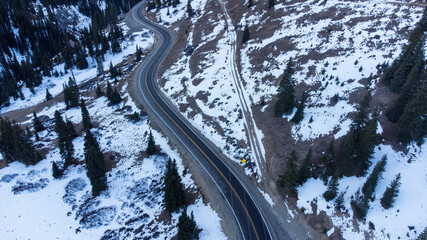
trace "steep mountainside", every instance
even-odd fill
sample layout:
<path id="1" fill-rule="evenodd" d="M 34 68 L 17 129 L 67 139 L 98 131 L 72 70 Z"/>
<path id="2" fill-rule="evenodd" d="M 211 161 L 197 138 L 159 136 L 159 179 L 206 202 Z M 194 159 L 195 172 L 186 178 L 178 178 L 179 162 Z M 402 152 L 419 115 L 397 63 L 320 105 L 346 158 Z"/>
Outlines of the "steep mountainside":
<path id="1" fill-rule="evenodd" d="M 165 73 L 160 81 L 164 91 L 187 118 L 208 138 L 212 140 L 225 154 L 238 163 L 244 158 L 250 161 L 242 165 L 247 173 L 257 177 L 261 187 L 271 194 L 268 189 L 286 169 L 291 150 L 295 149 L 298 156 L 295 167 L 300 168 L 310 146 L 313 151 L 310 179 L 307 183 L 299 182 L 298 196 L 287 195 L 286 189 L 282 189 L 284 196 L 299 209 L 295 214 L 305 212 L 307 221 L 315 228 L 337 238 L 356 239 L 368 236 L 381 239 L 414 238 L 425 228 L 427 210 L 423 204 L 427 198 L 425 187 L 413 188 L 413 181 L 423 186 L 426 179 L 425 154 L 425 145 L 419 146 L 413 143 L 406 145 L 399 143 L 395 137 L 396 125 L 390 122 L 384 114 L 398 98 L 381 80 L 386 64 L 391 64 L 400 54 L 417 22 L 421 20 L 424 5 L 411 2 L 365 1 L 194 1 L 190 2 L 192 7 L 181 5 L 176 8 L 163 8 L 155 12 L 156 19 L 177 32 L 177 42 L 171 59 L 165 62 Z M 328 175 L 323 173 L 325 167 L 321 159 L 331 140 L 335 139 L 334 167 L 339 167 L 344 144 L 356 130 L 359 113 L 363 105 L 362 101 L 369 91 L 373 99 L 366 105 L 370 109 L 363 121 L 375 123 L 373 147 L 366 147 L 368 164 L 359 170 L 349 169 L 340 173 L 338 193 L 343 192 L 343 209 L 334 211 L 334 201 L 327 203 L 323 197 L 326 187 L 321 179 L 328 183 Z M 382 178 L 378 178 L 373 197 L 368 202 L 367 215 L 360 220 L 353 213 L 356 205 L 350 204 L 384 154 L 388 159 Z M 274 117 L 278 86 L 282 79 L 285 68 L 291 58 L 294 64 L 295 104 L 290 114 Z M 381 206 L 380 201 L 386 188 L 398 173 L 401 173 L 401 191 L 393 208 L 386 210 Z M 304 97 L 303 118 L 297 124 L 291 121 Z M 261 148 L 254 147 L 254 132 L 261 143 Z M 255 119 L 255 125 L 248 124 L 247 118 Z M 245 28 L 249 29 L 249 37 L 243 37 Z M 379 111 L 378 126 L 376 122 L 375 109 Z M 268 6 L 270 2 L 276 2 L 273 7 Z M 425 81 L 425 74 L 418 81 Z"/>

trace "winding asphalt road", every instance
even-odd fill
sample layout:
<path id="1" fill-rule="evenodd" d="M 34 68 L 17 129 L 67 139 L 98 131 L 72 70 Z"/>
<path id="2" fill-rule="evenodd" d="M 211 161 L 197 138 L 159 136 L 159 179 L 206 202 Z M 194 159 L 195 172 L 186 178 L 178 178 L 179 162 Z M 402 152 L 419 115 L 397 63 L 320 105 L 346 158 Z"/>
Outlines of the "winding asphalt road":
<path id="1" fill-rule="evenodd" d="M 277 238 L 272 236 L 269 227 L 268 220 L 262 215 L 258 206 L 255 200 L 248 192 L 235 175 L 224 163 L 222 159 L 216 155 L 204 141 L 182 120 L 182 116 L 178 113 L 163 100 L 162 96 L 159 92 L 155 78 L 156 71 L 159 65 L 166 56 L 174 41 L 174 35 L 170 30 L 149 21 L 143 15 L 143 3 L 140 3 L 131 10 L 131 17 L 140 24 L 152 30 L 158 37 L 158 44 L 142 65 L 136 75 L 135 80 L 135 91 L 138 97 L 146 108 L 151 110 L 162 123 L 161 125 L 167 127 L 199 163 L 206 172 L 206 177 L 211 179 L 225 199 L 229 209 L 237 222 L 243 239 L 268 239 Z"/>

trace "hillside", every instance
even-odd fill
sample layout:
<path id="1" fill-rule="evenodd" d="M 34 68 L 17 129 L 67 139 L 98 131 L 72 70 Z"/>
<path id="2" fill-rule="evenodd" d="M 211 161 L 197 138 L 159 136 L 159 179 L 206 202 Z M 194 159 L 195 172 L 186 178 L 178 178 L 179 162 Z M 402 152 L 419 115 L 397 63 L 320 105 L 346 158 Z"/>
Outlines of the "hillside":
<path id="1" fill-rule="evenodd" d="M 265 216 L 280 218 L 278 228 L 296 238 L 303 236 L 325 239 L 416 239 L 427 232 L 427 142 L 427 71 L 425 57 L 427 22 L 427 8 L 423 2 L 414 1 L 262 0 L 147 0 L 144 4 L 147 17 L 173 31 L 175 42 L 157 73 L 159 90 L 194 127 L 194 134 L 204 135 L 202 139 L 230 161 L 224 164 L 252 183 L 257 194 L 273 214 Z M 194 214 L 194 230 L 201 239 L 232 239 L 233 220 L 222 205 L 223 197 L 212 199 L 216 192 L 199 179 L 207 176 L 188 160 L 190 156 L 156 121 L 138 102 L 134 87 L 135 75 L 160 39 L 127 16 L 129 9 L 138 2 L 131 0 L 96 0 L 74 1 L 51 0 L 29 1 L 24 4 L 3 0 L 0 9 L 0 59 L 0 191 L 3 203 L 0 207 L 0 238 L 5 239 L 71 239 L 177 239 L 184 213 Z M 185 195 L 186 203 L 166 202 L 172 191 Z M 88 127 L 83 114 L 85 105 L 93 127 Z M 176 169 L 168 163 L 168 159 L 176 160 Z M 37 115 L 43 126 L 37 129 Z M 62 130 L 58 116 L 65 121 Z"/>
<path id="2" fill-rule="evenodd" d="M 163 9 L 156 12 L 156 20 L 175 30 L 178 39 L 171 59 L 164 64 L 165 72 L 160 82 L 164 92 L 184 115 L 228 157 L 239 164 L 243 158 L 250 161 L 242 166 L 248 174 L 255 177 L 264 191 L 273 196 L 271 186 L 284 171 L 290 152 L 295 148 L 300 160 L 296 166 L 300 166 L 310 146 L 313 150 L 312 178 L 297 189 L 299 193 L 297 197 L 288 196 L 282 188 L 282 197 L 288 200 L 295 214 L 299 215 L 305 212 L 304 218 L 316 229 L 338 239 L 361 239 L 367 236 L 378 239 L 415 238 L 425 227 L 426 208 L 423 204 L 427 199 L 426 190 L 423 183 L 426 179 L 425 144 L 418 146 L 413 143 L 406 146 L 397 142 L 395 135 L 396 127 L 384 115 L 398 97 L 381 80 L 383 63 L 391 64 L 400 54 L 417 22 L 421 19 L 423 8 L 410 2 L 350 1 L 278 1 L 271 9 L 266 2 L 252 0 L 253 6 L 248 9 L 246 1 L 195 1 L 190 2 L 195 15 L 189 17 L 180 13 L 189 9 L 185 6 L 177 7 L 178 11 Z M 362 100 L 369 90 L 372 95 L 370 109 L 379 109 L 380 114 L 377 132 L 379 136 L 372 154 L 370 167 L 362 177 L 345 176 L 339 180 L 338 193 L 344 192 L 344 211 L 334 211 L 334 202 L 326 203 L 322 196 L 327 189 L 320 178 L 322 165 L 321 158 L 332 139 L 336 139 L 335 150 L 338 154 Z M 292 113 L 278 118 L 273 117 L 278 87 L 287 63 L 292 57 L 295 67 L 294 81 L 296 102 L 300 102 L 304 91 L 308 94 L 305 104 L 304 117 L 297 125 L 291 121 L 297 109 L 293 109 Z M 376 189 L 365 220 L 357 220 L 349 203 L 383 155 L 388 157 L 387 165 Z M 401 175 L 400 193 L 393 208 L 386 210 L 382 208 L 379 202 L 385 189 L 399 172 Z M 246 43 L 241 43 L 245 26 L 249 28 L 250 38 Z M 255 119 L 255 124 L 251 126 L 250 119 Z M 255 146 L 257 141 L 262 147 Z"/>
<path id="3" fill-rule="evenodd" d="M 178 174 L 182 178 L 183 188 L 187 201 L 186 211 L 195 215 L 196 229 L 201 239 L 226 239 L 221 227 L 221 220 L 200 192 L 177 150 L 170 147 L 168 139 L 157 130 L 152 127 L 146 113 L 132 99 L 133 90 L 131 86 L 134 71 L 154 45 L 154 35 L 142 27 L 128 26 L 123 19 L 117 25 L 123 34 L 119 41 L 119 52 L 114 52 L 111 48 L 106 51 L 101 61 L 90 55 L 86 47 L 88 65 L 86 69 L 79 69 L 75 66 L 64 67 L 64 62 L 54 63 L 50 72 L 63 72 L 59 75 L 43 76 L 39 85 L 31 89 L 24 85 L 21 90 L 25 98 L 10 99 L 8 106 L 1 107 L 0 142 L 1 147 L 0 188 L 2 203 L 0 210 L 0 239 L 115 239 L 156 238 L 169 239 L 177 236 L 179 218 L 184 209 L 171 213 L 165 209 L 164 196 L 164 178 L 169 158 L 176 160 Z M 87 172 L 89 167 L 86 161 L 86 137 L 89 133 L 84 129 L 81 107 L 68 107 L 64 101 L 65 86 L 73 86 L 72 81 L 77 85 L 80 99 L 85 101 L 93 128 L 90 131 L 98 142 L 105 161 L 107 189 L 98 196 L 93 194 L 92 182 Z M 76 135 L 72 141 L 74 149 L 72 163 L 67 167 L 60 149 L 61 144 L 54 115 L 56 111 L 75 129 Z M 20 159 L 23 155 L 13 149 L 7 149 L 8 145 L 19 142 L 19 132 L 7 136 L 7 120 L 16 121 L 27 142 L 33 145 L 40 158 L 26 166 Z M 57 13 L 69 14 L 75 25 L 83 28 L 88 26 L 87 20 L 76 6 L 70 5 L 58 7 Z M 118 103 L 112 103 L 112 97 L 107 96 L 109 84 L 121 96 Z M 156 153 L 151 155 L 146 153 L 150 133 L 155 141 Z M 40 130 L 35 129 L 33 111 L 45 127 Z M 54 163 L 62 170 L 60 177 L 55 177 Z M 98 85 L 104 96 L 99 96 L 97 92 Z M 50 92 L 51 98 L 46 100 L 46 90 Z M 109 34 L 110 30 L 106 27 L 104 35 Z"/>

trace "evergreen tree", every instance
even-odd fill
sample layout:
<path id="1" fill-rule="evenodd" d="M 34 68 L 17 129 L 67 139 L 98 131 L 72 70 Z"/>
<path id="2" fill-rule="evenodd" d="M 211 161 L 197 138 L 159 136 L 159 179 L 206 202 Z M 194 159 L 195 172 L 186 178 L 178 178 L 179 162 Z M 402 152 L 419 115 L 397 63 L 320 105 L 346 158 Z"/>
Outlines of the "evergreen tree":
<path id="1" fill-rule="evenodd" d="M 40 138 L 37 132 L 35 132 L 35 139 L 36 141 L 40 141 Z"/>
<path id="2" fill-rule="evenodd" d="M 119 104 L 122 100 L 121 96 L 120 95 L 117 90 L 118 89 L 114 89 L 112 93 L 111 94 L 110 100 L 110 104 L 113 105 Z"/>
<path id="3" fill-rule="evenodd" d="M 355 117 L 351 125 L 351 129 L 355 131 L 360 131 L 363 127 L 367 125 L 369 118 L 370 107 L 369 107 L 372 97 L 370 92 L 368 92 L 363 99 L 357 108 L 357 112 Z"/>
<path id="4" fill-rule="evenodd" d="M 15 159 L 25 164 L 26 165 L 33 165 L 37 163 L 37 162 L 41 160 L 40 157 L 35 149 L 33 142 L 31 140 L 24 132 L 19 126 L 14 124 L 13 128 L 12 129 L 12 137 L 14 150 L 13 151 Z"/>
<path id="5" fill-rule="evenodd" d="M 425 227 L 422 233 L 418 236 L 416 240 L 427 240 L 427 227 Z"/>
<path id="6" fill-rule="evenodd" d="M 15 161 L 18 161 L 26 165 L 33 165 L 42 159 L 36 150 L 33 143 L 24 130 L 17 124 L 13 122 L 8 121 L 0 116 L 0 151 L 8 163 Z"/>
<path id="7" fill-rule="evenodd" d="M 70 139 L 74 139 L 79 136 L 78 135 L 76 131 L 75 130 L 74 124 L 67 118 L 66 119 L 66 124 L 68 131 Z"/>
<path id="8" fill-rule="evenodd" d="M 400 181 L 401 176 L 400 173 L 399 173 L 392 182 L 386 189 L 386 190 L 383 195 L 383 196 L 380 201 L 382 206 L 386 209 L 393 207 L 395 201 L 399 193 Z"/>
<path id="9" fill-rule="evenodd" d="M 84 141 L 85 139 L 84 148 L 85 161 L 87 168 L 87 175 L 91 183 L 92 187 L 92 192 L 94 196 L 98 196 L 100 193 L 108 188 L 107 184 L 105 163 L 104 158 L 97 141 L 91 132 L 87 129 Z"/>
<path id="10" fill-rule="evenodd" d="M 46 89 L 46 93 L 45 97 L 46 101 L 48 101 L 52 99 L 52 96 L 47 88 Z"/>
<path id="11" fill-rule="evenodd" d="M 118 76 L 118 72 L 115 66 L 114 67 L 111 61 L 110 62 L 109 70 L 111 77 L 112 78 L 116 78 Z"/>
<path id="12" fill-rule="evenodd" d="M 284 174 L 280 175 L 277 181 L 277 185 L 282 188 L 285 187 L 288 192 L 293 195 L 297 195 L 297 190 L 296 188 L 298 184 L 297 182 L 298 178 L 297 166 L 296 164 L 298 161 L 298 157 L 296 152 L 294 148 L 291 153 L 287 160 L 286 168 L 284 172 Z"/>
<path id="13" fill-rule="evenodd" d="M 151 131 L 150 131 L 148 139 L 148 144 L 146 149 L 146 153 L 150 155 L 156 154 L 157 150 L 155 146 L 155 142 Z"/>
<path id="14" fill-rule="evenodd" d="M 273 8 L 275 4 L 275 0 L 268 0 L 268 8 Z"/>
<path id="15" fill-rule="evenodd" d="M 377 133 L 378 122 L 379 114 L 379 110 L 375 110 L 373 113 L 372 119 L 368 121 L 368 122 L 362 133 L 364 135 L 361 139 L 360 143 L 356 148 L 356 152 L 358 160 L 356 166 L 357 164 L 357 172 L 361 175 L 365 175 L 371 163 L 370 159 L 372 158 L 374 153 L 374 149 L 377 143 L 378 134 Z"/>
<path id="16" fill-rule="evenodd" d="M 304 112 L 305 102 L 307 97 L 305 91 L 302 96 L 302 98 L 300 104 L 298 106 L 297 110 L 295 114 L 291 120 L 291 121 L 295 123 L 299 123 L 304 117 Z"/>
<path id="17" fill-rule="evenodd" d="M 371 96 L 369 92 L 362 101 L 358 108 L 358 110 L 352 124 L 351 124 L 349 133 L 345 137 L 340 149 L 338 167 L 339 173 L 349 176 L 352 175 L 360 176 L 364 175 L 371 163 L 369 158 L 372 158 L 373 151 L 377 140 L 377 134 L 376 134 L 378 118 L 378 111 L 375 111 L 371 120 L 369 120 L 369 105 L 371 98 Z"/>
<path id="18" fill-rule="evenodd" d="M 174 159 L 173 161 L 169 158 L 167 163 L 166 170 L 164 178 L 164 198 L 166 210 L 171 213 L 178 211 L 182 207 L 186 206 L 186 196 L 184 191 L 184 187 L 182 183 L 181 178 L 178 173 L 176 163 Z"/>
<path id="19" fill-rule="evenodd" d="M 81 70 L 84 69 L 88 68 L 88 62 L 87 62 L 84 49 L 80 46 L 78 46 L 76 61 L 76 67 Z"/>
<path id="20" fill-rule="evenodd" d="M 111 26 L 110 31 L 111 49 L 111 50 L 113 54 L 121 52 L 121 47 L 119 42 L 118 39 L 120 35 L 119 30 L 118 32 L 118 28 L 116 25 L 115 27 Z"/>
<path id="21" fill-rule="evenodd" d="M 177 239 L 180 240 L 195 240 L 199 239 L 196 222 L 195 223 L 193 212 L 191 212 L 191 217 L 188 216 L 186 212 L 187 210 L 185 206 L 184 209 L 178 220 L 178 232 Z"/>
<path id="22" fill-rule="evenodd" d="M 12 138 L 11 142 L 11 135 L 13 138 L 12 132 L 12 130 L 14 126 L 12 123 L 0 116 L 0 150 L 2 154 L 6 159 L 8 163 L 12 162 L 16 160 L 14 152 L 14 142 Z"/>
<path id="23" fill-rule="evenodd" d="M 322 178 L 326 185 L 327 180 L 329 176 L 332 176 L 335 172 L 334 162 L 335 156 L 334 143 L 334 139 L 332 139 L 326 151 L 322 157 L 321 159 L 322 167 L 322 175 L 321 173 Z"/>
<path id="24" fill-rule="evenodd" d="M 98 55 L 96 56 L 97 68 L 97 75 L 99 76 L 103 74 L 104 72 L 104 70 L 102 58 L 102 57 Z"/>
<path id="25" fill-rule="evenodd" d="M 138 44 L 136 47 L 136 61 L 139 62 L 142 58 L 142 52 L 141 48 L 138 47 Z"/>
<path id="26" fill-rule="evenodd" d="M 387 118 L 392 122 L 396 123 L 399 119 L 403 113 L 406 105 L 415 97 L 417 89 L 420 87 L 421 80 L 421 74 L 424 67 L 424 63 L 423 65 L 421 58 L 417 63 L 412 69 L 409 75 L 406 83 L 403 87 L 397 100 L 393 104 L 392 106 L 386 113 Z"/>
<path id="27" fill-rule="evenodd" d="M 403 114 L 400 118 L 398 122 L 397 137 L 400 142 L 406 144 L 412 141 L 416 141 L 418 145 L 422 144 L 427 133 L 427 103 L 427 81 L 424 80 L 421 87 L 418 90 L 413 100 L 406 105 Z"/>
<path id="28" fill-rule="evenodd" d="M 365 197 L 366 196 L 360 194 L 360 189 L 356 194 L 355 198 L 352 200 L 351 201 L 351 206 L 353 207 L 355 216 L 360 219 L 365 219 L 366 216 L 370 206 L 369 205 L 369 199 Z"/>
<path id="29" fill-rule="evenodd" d="M 328 202 L 336 197 L 338 189 L 339 183 L 338 184 L 339 179 L 337 175 L 334 175 L 328 185 L 327 190 L 328 191 L 324 192 L 323 197 L 324 197 L 327 202 L 328 200 Z"/>
<path id="30" fill-rule="evenodd" d="M 248 26 L 246 25 L 244 29 L 243 35 L 242 38 L 242 43 L 245 44 L 250 38 L 250 34 Z"/>
<path id="31" fill-rule="evenodd" d="M 298 175 L 298 183 L 301 185 L 305 183 L 311 176 L 312 172 L 311 173 L 312 159 L 312 148 L 310 147 L 308 152 L 300 169 Z"/>
<path id="32" fill-rule="evenodd" d="M 34 111 L 33 112 L 33 125 L 35 132 L 39 132 L 44 130 L 45 128 L 43 124 L 40 119 L 39 119 Z"/>
<path id="33" fill-rule="evenodd" d="M 275 104 L 274 109 L 274 113 L 276 117 L 280 116 L 283 114 L 287 114 L 291 113 L 294 107 L 294 81 L 292 75 L 294 74 L 293 63 L 291 59 L 288 62 L 278 89 L 278 98 Z"/>
<path id="34" fill-rule="evenodd" d="M 381 178 L 382 174 L 385 170 L 385 169 L 387 158 L 385 154 L 380 161 L 376 164 L 372 172 L 368 177 L 362 188 L 362 192 L 366 198 L 371 199 L 372 199 L 376 187 L 380 178 Z"/>
<path id="35" fill-rule="evenodd" d="M 192 18 L 190 17 L 194 16 L 194 12 L 191 5 L 191 0 L 188 0 L 187 5 L 187 11 L 186 9 L 189 18 Z"/>
<path id="36" fill-rule="evenodd" d="M 55 119 L 55 132 L 57 133 L 58 137 L 58 145 L 60 152 L 61 157 L 64 161 L 64 170 L 71 164 L 73 160 L 74 148 L 72 141 L 72 139 L 70 136 L 70 131 L 67 125 L 64 121 L 59 112 L 60 111 L 55 111 L 54 117 Z"/>
<path id="37" fill-rule="evenodd" d="M 111 96 L 113 91 L 111 85 L 109 81 L 107 81 L 107 87 L 106 92 L 108 100 L 112 101 L 111 100 Z"/>
<path id="38" fill-rule="evenodd" d="M 63 174 L 64 173 L 60 170 L 55 161 L 53 161 L 52 164 L 52 176 L 56 179 L 61 178 Z"/>
<path id="39" fill-rule="evenodd" d="M 96 97 L 98 98 L 103 96 L 104 94 L 100 87 L 98 83 L 97 82 L 96 93 Z"/>
<path id="40" fill-rule="evenodd" d="M 81 103 L 81 105 L 82 121 L 84 129 L 88 130 L 93 127 L 90 118 L 89 113 L 86 107 L 85 101 L 82 98 Z"/>
<path id="41" fill-rule="evenodd" d="M 64 90 L 63 91 L 64 97 L 64 101 L 66 105 L 66 109 L 70 109 L 70 108 L 79 106 L 79 92 L 78 87 L 74 79 L 70 77 L 68 83 L 63 85 Z"/>

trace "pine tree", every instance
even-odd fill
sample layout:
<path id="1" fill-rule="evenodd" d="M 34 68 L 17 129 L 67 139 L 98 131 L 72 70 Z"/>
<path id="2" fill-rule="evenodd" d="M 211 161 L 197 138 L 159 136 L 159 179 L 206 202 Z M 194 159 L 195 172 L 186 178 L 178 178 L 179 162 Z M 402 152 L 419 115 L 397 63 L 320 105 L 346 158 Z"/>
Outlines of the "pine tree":
<path id="1" fill-rule="evenodd" d="M 364 175 L 371 163 L 370 160 L 372 157 L 374 148 L 376 144 L 377 138 L 376 132 L 378 124 L 378 111 L 374 111 L 373 118 L 369 121 L 369 112 L 370 110 L 369 105 L 371 98 L 370 92 L 368 93 L 359 105 L 356 115 L 350 127 L 350 131 L 345 137 L 340 149 L 338 168 L 339 173 L 348 176 L 353 175 L 360 176 Z"/>
<path id="2" fill-rule="evenodd" d="M 119 104 L 122 100 L 122 99 L 119 93 L 118 93 L 117 89 L 114 89 L 111 94 L 110 99 L 110 104 L 113 105 Z"/>
<path id="3" fill-rule="evenodd" d="M 292 75 L 294 74 L 293 63 L 291 59 L 288 62 L 278 89 L 278 98 L 275 104 L 274 109 L 274 113 L 276 117 L 280 116 L 283 114 L 290 114 L 292 111 L 294 107 L 294 81 Z"/>
<path id="4" fill-rule="evenodd" d="M 96 56 L 97 68 L 97 75 L 99 76 L 103 74 L 104 72 L 104 70 L 102 58 L 102 57 L 98 55 Z"/>
<path id="5" fill-rule="evenodd" d="M 136 61 L 139 62 L 142 58 L 142 52 L 141 48 L 138 47 L 138 44 L 136 47 Z"/>
<path id="6" fill-rule="evenodd" d="M 399 141 L 406 144 L 412 141 L 416 141 L 418 145 L 422 144 L 427 133 L 427 118 L 425 117 L 427 114 L 427 81 L 424 80 L 421 87 L 418 90 L 413 100 L 407 104 L 402 115 L 397 123 L 398 127 L 396 135 Z"/>
<path id="7" fill-rule="evenodd" d="M 305 91 L 302 96 L 302 98 L 300 104 L 298 106 L 297 110 L 295 114 L 291 120 L 291 121 L 295 123 L 299 123 L 304 117 L 304 112 L 305 102 L 307 97 Z"/>
<path id="8" fill-rule="evenodd" d="M 382 206 L 386 209 L 393 207 L 395 201 L 399 193 L 400 181 L 401 176 L 400 173 L 399 173 L 392 182 L 386 189 L 380 201 Z"/>
<path id="9" fill-rule="evenodd" d="M 311 176 L 312 172 L 311 173 L 312 159 L 312 148 L 310 147 L 308 152 L 300 169 L 298 175 L 298 183 L 301 185 L 305 183 Z"/>
<path id="10" fill-rule="evenodd" d="M 13 142 L 13 152 L 14 158 L 20 162 L 24 163 L 26 165 L 34 165 L 40 160 L 38 155 L 36 154 L 38 153 L 35 149 L 33 142 L 31 140 L 17 124 L 13 124 L 12 129 L 12 135 L 10 140 L 14 141 Z"/>
<path id="11" fill-rule="evenodd" d="M 326 151 L 322 157 L 321 159 L 322 167 L 322 175 L 321 173 L 322 178 L 326 185 L 327 180 L 329 176 L 332 176 L 335 172 L 334 162 L 335 156 L 334 143 L 334 139 L 332 139 Z"/>
<path id="12" fill-rule="evenodd" d="M 112 78 L 116 78 L 118 76 L 118 72 L 115 66 L 114 67 L 111 61 L 110 62 L 109 70 L 111 77 Z"/>
<path id="13" fill-rule="evenodd" d="M 380 178 L 381 178 L 382 174 L 385 170 L 387 159 L 386 155 L 384 155 L 380 161 L 376 164 L 372 172 L 368 177 L 362 188 L 362 192 L 366 198 L 371 199 L 372 199 L 376 187 Z"/>
<path id="14" fill-rule="evenodd" d="M 46 101 L 48 101 L 52 99 L 52 96 L 47 88 L 46 89 L 46 93 L 45 97 Z"/>
<path id="15" fill-rule="evenodd" d="M 92 192 L 94 196 L 98 196 L 100 193 L 108 188 L 107 184 L 105 163 L 104 158 L 97 141 L 91 132 L 87 129 L 84 141 L 85 139 L 84 148 L 85 161 L 87 168 L 87 175 L 91 183 L 92 187 Z"/>
<path id="16" fill-rule="evenodd" d="M 111 96 L 113 91 L 111 85 L 109 81 L 107 81 L 107 87 L 106 92 L 108 100 L 112 101 L 111 100 Z"/>
<path id="17" fill-rule="evenodd" d="M 273 8 L 275 4 L 275 0 L 268 0 L 268 8 Z"/>
<path id="18" fill-rule="evenodd" d="M 420 83 L 421 75 L 424 65 L 420 59 L 417 63 L 412 69 L 409 75 L 406 83 L 403 87 L 397 100 L 393 104 L 393 105 L 386 113 L 387 118 L 392 122 L 396 123 L 399 119 L 403 113 L 406 105 L 415 97 L 417 89 L 420 87 Z"/>
<path id="19" fill-rule="evenodd" d="M 282 188 L 285 187 L 288 192 L 293 195 L 297 195 L 297 190 L 296 188 L 298 184 L 297 182 L 298 178 L 297 167 L 296 162 L 298 162 L 298 157 L 296 152 L 294 148 L 291 153 L 287 160 L 286 168 L 284 172 L 284 174 L 280 175 L 277 181 L 277 185 Z"/>
<path id="20" fill-rule="evenodd" d="M 156 154 L 157 150 L 155 146 L 155 142 L 151 131 L 150 131 L 148 139 L 148 144 L 146 149 L 146 153 L 150 155 Z"/>
<path id="21" fill-rule="evenodd" d="M 86 105 L 84 99 L 81 100 L 81 105 L 82 121 L 84 129 L 88 130 L 93 127 L 90 118 L 89 113 L 86 107 Z"/>
<path id="22" fill-rule="evenodd" d="M 96 93 L 96 97 L 98 98 L 103 96 L 104 94 L 100 87 L 98 83 L 97 82 Z"/>
<path id="23" fill-rule="evenodd" d="M 191 212 L 191 217 L 188 216 L 186 212 L 187 210 L 185 206 L 184 209 L 178 220 L 178 232 L 177 239 L 180 240 L 194 240 L 199 239 L 196 222 L 195 223 L 193 212 Z"/>
<path id="24" fill-rule="evenodd" d="M 186 206 L 186 196 L 184 191 L 184 187 L 182 183 L 181 178 L 178 173 L 176 163 L 174 159 L 173 161 L 169 158 L 167 163 L 166 170 L 164 177 L 164 198 L 166 210 L 171 213 L 178 211 L 182 207 Z"/>
<path id="25" fill-rule="evenodd" d="M 70 77 L 68 83 L 63 85 L 64 91 L 63 89 L 64 97 L 64 101 L 66 105 L 66 109 L 70 109 L 70 108 L 79 106 L 79 92 L 78 87 L 74 79 Z"/>
<path id="26" fill-rule="evenodd" d="M 359 144 L 356 148 L 357 167 L 357 171 L 359 175 L 365 175 L 371 163 L 370 159 L 372 158 L 374 153 L 374 149 L 377 143 L 378 134 L 377 133 L 378 122 L 379 114 L 379 110 L 375 110 L 373 113 L 372 119 L 368 121 L 366 126 L 363 130 L 363 135 Z"/>
<path id="27" fill-rule="evenodd" d="M 68 132 L 70 139 L 76 139 L 74 138 L 78 137 L 78 135 L 76 131 L 75 130 L 74 124 L 67 118 L 66 119 L 66 124 L 68 131 Z"/>
<path id="28" fill-rule="evenodd" d="M 118 31 L 118 27 L 116 26 L 111 26 L 110 31 L 111 46 L 111 50 L 113 54 L 121 52 L 121 48 L 120 44 L 118 40 L 119 36 L 120 35 Z"/>
<path id="29" fill-rule="evenodd" d="M 416 240 L 427 240 L 427 227 L 425 227 L 423 231 L 424 232 L 420 232 L 422 233 L 418 236 Z"/>
<path id="30" fill-rule="evenodd" d="M 351 129 L 355 131 L 360 131 L 367 123 L 369 119 L 368 116 L 369 118 L 370 107 L 369 107 L 372 97 L 370 92 L 368 92 L 363 99 L 357 108 L 357 112 L 355 117 L 351 125 Z"/>
<path id="31" fill-rule="evenodd" d="M 194 16 L 194 12 L 191 5 L 191 0 L 188 0 L 187 5 L 187 11 L 186 9 L 189 18 L 192 18 L 190 17 Z"/>
<path id="32" fill-rule="evenodd" d="M 248 26 L 246 25 L 244 29 L 243 35 L 242 38 L 242 43 L 245 44 L 250 38 L 250 34 Z"/>
<path id="33" fill-rule="evenodd" d="M 369 205 L 369 199 L 365 197 L 366 196 L 360 194 L 360 189 L 356 194 L 355 198 L 351 201 L 351 206 L 353 207 L 355 216 L 360 219 L 365 219 L 366 216 L 370 206 Z"/>
<path id="34" fill-rule="evenodd" d="M 77 69 L 81 69 L 80 70 L 88 68 L 88 62 L 87 62 L 84 49 L 80 46 L 78 46 L 77 49 L 76 65 Z"/>
<path id="35" fill-rule="evenodd" d="M 64 161 L 64 170 L 71 164 L 73 160 L 74 148 L 70 134 L 68 126 L 66 124 L 58 111 L 55 111 L 54 118 L 55 116 L 55 132 L 57 133 L 58 137 L 58 145 L 60 152 L 61 157 Z"/>
<path id="36" fill-rule="evenodd" d="M 52 176 L 56 179 L 61 178 L 63 174 L 64 173 L 60 170 L 55 161 L 53 161 L 52 164 Z"/>
<path id="37" fill-rule="evenodd" d="M 328 185 L 327 190 L 323 195 L 324 199 L 329 202 L 331 200 L 335 198 L 337 194 L 339 184 L 338 181 L 339 179 L 337 175 L 334 175 Z"/>
<path id="38" fill-rule="evenodd" d="M 35 132 L 39 132 L 45 130 L 45 128 L 43 124 L 40 119 L 39 119 L 34 111 L 33 112 L 33 125 Z"/>

